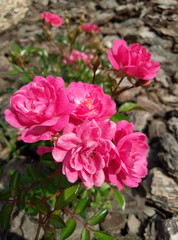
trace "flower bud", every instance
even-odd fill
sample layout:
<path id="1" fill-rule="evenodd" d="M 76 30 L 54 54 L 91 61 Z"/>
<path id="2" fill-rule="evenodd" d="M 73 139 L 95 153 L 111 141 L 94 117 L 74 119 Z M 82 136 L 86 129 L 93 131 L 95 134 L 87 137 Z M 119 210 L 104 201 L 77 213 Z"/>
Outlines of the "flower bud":
<path id="1" fill-rule="evenodd" d="M 99 67 L 100 65 L 100 61 L 97 55 L 91 60 L 93 71 L 96 72 L 96 71 Z"/>

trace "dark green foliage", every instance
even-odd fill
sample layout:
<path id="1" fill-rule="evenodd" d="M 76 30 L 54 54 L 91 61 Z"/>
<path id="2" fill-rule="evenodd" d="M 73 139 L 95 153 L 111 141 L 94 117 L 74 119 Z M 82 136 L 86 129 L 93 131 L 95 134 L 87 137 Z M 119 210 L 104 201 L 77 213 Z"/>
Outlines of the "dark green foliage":
<path id="1" fill-rule="evenodd" d="M 108 214 L 108 210 L 106 209 L 102 209 L 100 210 L 96 213 L 89 219 L 87 223 L 92 226 L 93 225 L 95 225 L 103 221 L 107 215 Z"/>
<path id="2" fill-rule="evenodd" d="M 64 190 L 59 196 L 56 201 L 55 208 L 56 209 L 60 209 L 64 207 L 74 199 L 79 193 L 80 189 L 80 185 L 75 185 L 71 187 Z"/>
<path id="3" fill-rule="evenodd" d="M 56 232 L 55 228 L 46 228 L 44 232 L 44 239 L 47 240 L 56 240 Z"/>
<path id="4" fill-rule="evenodd" d="M 90 233 L 88 229 L 84 228 L 82 231 L 81 240 L 90 240 Z"/>
<path id="5" fill-rule="evenodd" d="M 87 206 L 89 202 L 89 199 L 88 198 L 84 198 L 80 200 L 75 208 L 75 211 L 73 211 L 77 214 L 82 214 L 82 213 L 85 209 Z"/>
<path id="6" fill-rule="evenodd" d="M 10 192 L 12 196 L 16 196 L 19 192 L 21 184 L 20 186 L 21 179 L 21 175 L 20 172 L 16 171 L 15 171 L 11 177 L 10 179 L 9 188 Z"/>
<path id="7" fill-rule="evenodd" d="M 116 240 L 116 237 L 110 235 L 104 232 L 99 231 L 95 231 L 97 232 L 94 232 L 94 236 L 95 236 L 97 240 Z"/>
<path id="8" fill-rule="evenodd" d="M 76 227 L 76 223 L 74 219 L 72 218 L 70 218 L 66 223 L 66 227 L 61 230 L 60 235 L 60 240 L 64 240 L 68 238 L 74 231 Z"/>
<path id="9" fill-rule="evenodd" d="M 114 195 L 121 209 L 124 210 L 125 208 L 125 199 L 123 195 L 117 190 L 119 189 L 115 189 L 114 191 Z"/>
<path id="10" fill-rule="evenodd" d="M 9 225 L 11 216 L 13 210 L 14 204 L 12 202 L 8 202 L 6 203 L 5 203 L 1 210 L 0 215 L 0 220 L 1 230 L 3 231 L 7 229 Z"/>
<path id="11" fill-rule="evenodd" d="M 58 229 L 62 229 L 62 228 L 66 227 L 66 226 L 63 220 L 62 219 L 62 218 L 57 215 L 54 214 L 50 216 L 49 221 L 54 227 Z"/>
<path id="12" fill-rule="evenodd" d="M 145 109 L 137 104 L 131 102 L 127 102 L 123 104 L 119 107 L 118 111 L 119 109 L 119 112 L 128 112 L 134 110 L 144 110 L 145 112 Z"/>

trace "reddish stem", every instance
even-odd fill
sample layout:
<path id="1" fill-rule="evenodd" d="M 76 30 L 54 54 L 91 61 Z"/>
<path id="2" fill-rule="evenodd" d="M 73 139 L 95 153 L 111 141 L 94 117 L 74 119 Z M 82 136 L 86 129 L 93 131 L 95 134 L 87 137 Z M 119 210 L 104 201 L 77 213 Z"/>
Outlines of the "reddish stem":
<path id="1" fill-rule="evenodd" d="M 26 205 L 35 206 L 35 204 L 31 202 L 26 202 L 13 199 L 0 199 L 0 201 L 5 201 L 15 203 L 21 203 Z"/>

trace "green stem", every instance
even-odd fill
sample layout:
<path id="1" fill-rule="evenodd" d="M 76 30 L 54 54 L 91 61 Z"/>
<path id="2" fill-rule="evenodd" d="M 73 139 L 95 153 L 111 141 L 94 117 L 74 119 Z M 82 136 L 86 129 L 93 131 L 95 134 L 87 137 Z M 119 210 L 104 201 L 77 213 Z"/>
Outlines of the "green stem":
<path id="1" fill-rule="evenodd" d="M 13 149 L 11 145 L 7 139 L 4 135 L 0 133 L 0 135 L 7 146 L 7 148 L 8 146 L 11 152 L 12 150 Z"/>
<path id="2" fill-rule="evenodd" d="M 0 122 L 0 126 L 6 131 L 8 131 L 8 129 L 6 125 L 1 121 Z"/>

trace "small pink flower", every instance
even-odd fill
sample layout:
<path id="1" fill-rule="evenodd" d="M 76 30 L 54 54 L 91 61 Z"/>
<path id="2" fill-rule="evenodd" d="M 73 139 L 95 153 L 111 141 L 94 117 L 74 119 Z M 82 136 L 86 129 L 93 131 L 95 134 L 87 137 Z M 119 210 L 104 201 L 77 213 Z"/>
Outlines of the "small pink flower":
<path id="1" fill-rule="evenodd" d="M 147 173 L 147 162 L 146 158 L 148 151 L 148 146 L 146 142 L 146 136 L 142 133 L 137 132 L 133 132 L 134 125 L 125 121 L 121 121 L 117 123 L 116 132 L 114 138 L 114 142 L 117 147 L 117 150 L 121 160 L 115 159 L 111 159 L 105 171 L 107 181 L 118 186 L 119 190 L 121 190 L 123 185 L 124 184 L 130 187 L 137 187 L 140 182 L 141 182 L 141 178 L 145 177 Z"/>
<path id="2" fill-rule="evenodd" d="M 88 55 L 83 52 L 81 52 L 77 50 L 73 50 L 70 55 L 70 56 L 65 58 L 63 61 L 63 63 L 67 65 L 71 65 L 76 63 L 80 60 L 84 61 L 83 62 L 88 64 L 89 63 L 90 63 L 93 57 L 93 55 Z"/>
<path id="3" fill-rule="evenodd" d="M 112 50 L 108 50 L 108 57 L 111 64 L 115 69 L 125 72 L 127 75 L 145 80 L 150 80 L 156 76 L 157 75 L 157 71 L 160 67 L 160 65 L 158 62 L 151 60 L 151 56 L 152 54 L 146 50 L 146 48 L 141 45 L 137 43 L 131 44 L 129 47 L 124 40 L 119 40 L 118 38 L 113 44 Z"/>
<path id="4" fill-rule="evenodd" d="M 80 125 L 76 128 L 74 132 L 70 132 L 61 136 L 56 142 L 54 148 L 52 152 L 54 159 L 58 162 L 63 162 L 63 166 L 62 171 L 66 176 L 68 180 L 72 183 L 76 181 L 80 178 L 82 182 L 87 189 L 91 188 L 95 185 L 96 186 L 101 186 L 105 179 L 103 168 L 107 165 L 109 160 L 115 157 L 115 147 L 111 140 L 114 136 L 116 124 L 108 120 L 103 121 L 99 122 L 86 120 Z"/>
<path id="5" fill-rule="evenodd" d="M 8 123 L 17 128 L 24 128 L 21 134 L 21 139 L 25 142 L 35 142 L 41 140 L 47 140 L 51 139 L 54 134 L 68 124 L 69 120 L 69 116 L 75 107 L 75 104 L 70 103 L 64 90 L 64 83 L 63 79 L 59 77 L 55 78 L 53 76 L 49 76 L 45 78 L 41 76 L 35 76 L 33 81 L 19 89 L 10 99 L 10 104 L 12 108 L 5 110 L 5 118 Z"/>
<path id="6" fill-rule="evenodd" d="M 97 25 L 91 24 L 84 24 L 86 25 L 82 25 L 82 29 L 87 32 L 99 32 L 100 30 L 100 29 Z"/>
<path id="7" fill-rule="evenodd" d="M 72 117 L 79 120 L 83 121 L 86 119 L 93 120 L 91 119 L 100 120 L 104 120 L 110 118 L 116 111 L 116 105 L 114 101 L 112 100 L 110 95 L 104 94 L 103 90 L 100 86 L 86 83 L 78 82 L 71 82 L 66 90 L 67 94 L 70 102 L 75 104 L 77 106 L 71 114 Z"/>
<path id="8" fill-rule="evenodd" d="M 64 25 L 64 23 L 63 19 L 59 16 L 55 14 L 49 12 L 45 12 L 41 14 L 41 16 L 45 21 L 50 23 L 52 26 L 57 27 L 61 26 L 63 23 Z"/>

